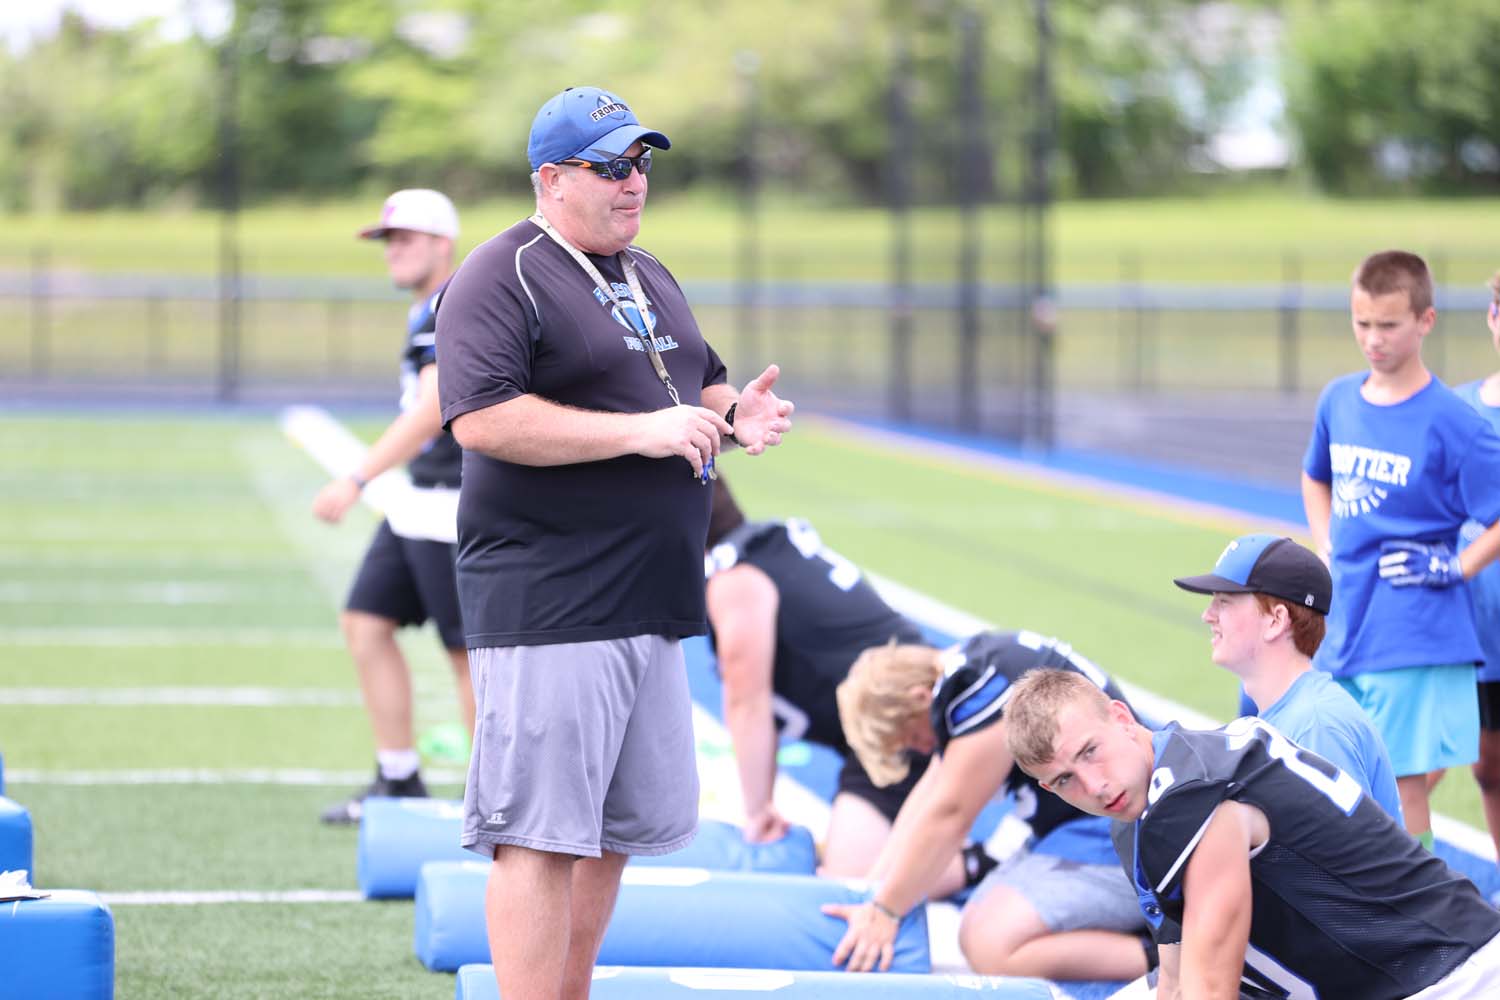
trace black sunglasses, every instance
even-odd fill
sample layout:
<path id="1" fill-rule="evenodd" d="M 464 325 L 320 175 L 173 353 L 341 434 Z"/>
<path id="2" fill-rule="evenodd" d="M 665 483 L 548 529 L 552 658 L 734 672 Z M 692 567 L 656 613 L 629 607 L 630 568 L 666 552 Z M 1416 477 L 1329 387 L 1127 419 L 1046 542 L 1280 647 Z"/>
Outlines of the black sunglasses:
<path id="1" fill-rule="evenodd" d="M 649 174 L 652 164 L 651 149 L 647 149 L 635 157 L 620 156 L 603 162 L 588 161 L 574 158 L 558 161 L 564 165 L 582 166 L 609 180 L 622 181 L 629 177 L 633 168 L 643 175 Z"/>

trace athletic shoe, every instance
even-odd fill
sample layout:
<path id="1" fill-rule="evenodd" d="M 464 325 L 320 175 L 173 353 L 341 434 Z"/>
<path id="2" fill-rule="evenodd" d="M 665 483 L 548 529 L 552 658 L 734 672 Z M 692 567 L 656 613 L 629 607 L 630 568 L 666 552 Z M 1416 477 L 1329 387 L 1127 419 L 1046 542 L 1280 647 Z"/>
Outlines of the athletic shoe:
<path id="1" fill-rule="evenodd" d="M 404 779 L 395 780 L 382 777 L 377 765 L 375 777 L 371 784 L 347 800 L 329 808 L 321 814 L 321 822 L 328 824 L 341 825 L 356 824 L 361 820 L 363 800 L 367 797 L 403 797 L 424 798 L 429 796 L 419 771 Z"/>

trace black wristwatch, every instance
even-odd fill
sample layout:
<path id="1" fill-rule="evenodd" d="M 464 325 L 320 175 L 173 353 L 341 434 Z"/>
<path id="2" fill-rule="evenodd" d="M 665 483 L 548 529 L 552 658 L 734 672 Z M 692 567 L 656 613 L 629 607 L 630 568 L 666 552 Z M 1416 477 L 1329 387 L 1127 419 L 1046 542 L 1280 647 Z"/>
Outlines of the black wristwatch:
<path id="1" fill-rule="evenodd" d="M 733 402 L 724 415 L 724 420 L 730 427 L 732 432 L 734 423 L 734 419 L 737 407 L 737 400 L 734 404 Z"/>

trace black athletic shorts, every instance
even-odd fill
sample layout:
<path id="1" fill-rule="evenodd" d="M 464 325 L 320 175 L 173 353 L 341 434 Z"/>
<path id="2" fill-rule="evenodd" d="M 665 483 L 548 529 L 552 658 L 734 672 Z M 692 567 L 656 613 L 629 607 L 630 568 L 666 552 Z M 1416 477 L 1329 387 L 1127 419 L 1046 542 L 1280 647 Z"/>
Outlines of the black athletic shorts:
<path id="1" fill-rule="evenodd" d="M 1480 724 L 1482 730 L 1488 732 L 1500 731 L 1500 682 L 1482 682 L 1477 682 Z"/>
<path id="2" fill-rule="evenodd" d="M 911 766 L 906 778 L 892 785 L 882 788 L 875 785 L 859 762 L 857 755 L 849 753 L 839 774 L 837 793 L 848 793 L 869 802 L 887 819 L 893 822 L 901 806 L 927 767 L 930 759 L 927 755 L 909 755 Z"/>
<path id="3" fill-rule="evenodd" d="M 359 567 L 346 604 L 348 610 L 365 612 L 395 621 L 400 625 L 420 625 L 430 618 L 436 623 L 444 647 L 461 650 L 466 646 L 459 608 L 455 569 L 456 545 L 423 539 L 407 539 L 395 535 L 387 522 L 382 521 Z"/>

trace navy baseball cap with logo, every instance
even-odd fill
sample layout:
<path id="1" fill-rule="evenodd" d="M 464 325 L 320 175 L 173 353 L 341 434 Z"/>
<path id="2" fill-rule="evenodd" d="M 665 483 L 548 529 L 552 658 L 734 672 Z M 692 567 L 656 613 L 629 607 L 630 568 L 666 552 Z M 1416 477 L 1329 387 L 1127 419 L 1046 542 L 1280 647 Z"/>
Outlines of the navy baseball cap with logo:
<path id="1" fill-rule="evenodd" d="M 1332 582 L 1329 570 L 1317 555 L 1289 538 L 1266 534 L 1250 534 L 1231 541 L 1220 556 L 1211 573 L 1174 579 L 1174 583 L 1182 589 L 1197 593 L 1262 593 L 1305 606 L 1326 615 L 1331 603 Z"/>
<path id="2" fill-rule="evenodd" d="M 575 159 L 602 162 L 621 156 L 636 141 L 662 149 L 670 148 L 670 141 L 663 133 L 642 127 L 632 110 L 615 94 L 595 87 L 577 87 L 564 90 L 545 103 L 538 112 L 533 122 L 528 143 L 528 157 L 533 171 L 543 164 Z"/>

